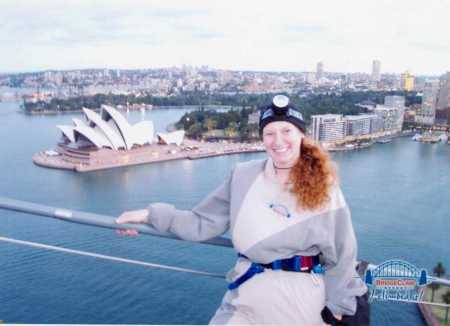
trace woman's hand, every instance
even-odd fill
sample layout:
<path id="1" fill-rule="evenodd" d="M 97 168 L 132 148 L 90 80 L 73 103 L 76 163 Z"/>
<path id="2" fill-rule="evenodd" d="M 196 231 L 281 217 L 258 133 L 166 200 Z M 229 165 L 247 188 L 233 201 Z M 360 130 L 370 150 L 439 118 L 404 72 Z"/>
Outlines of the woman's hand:
<path id="1" fill-rule="evenodd" d="M 142 209 L 140 210 L 126 211 L 119 216 L 116 220 L 115 222 L 118 224 L 131 223 L 141 224 L 148 223 L 149 219 L 149 211 L 146 209 Z M 140 233 L 138 231 L 131 229 L 119 229 L 116 231 L 119 235 L 130 236 L 136 236 Z"/>
<path id="2" fill-rule="evenodd" d="M 333 317 L 337 319 L 339 321 L 343 320 L 342 319 L 342 315 L 334 315 L 333 313 Z M 331 324 L 325 323 L 322 325 L 327 326 L 331 326 Z"/>
<path id="3" fill-rule="evenodd" d="M 325 306 L 321 313 L 322 318 L 324 322 L 323 326 L 340 325 L 342 325 L 341 324 L 343 317 L 342 315 L 337 315 L 333 314 L 329 308 Z"/>

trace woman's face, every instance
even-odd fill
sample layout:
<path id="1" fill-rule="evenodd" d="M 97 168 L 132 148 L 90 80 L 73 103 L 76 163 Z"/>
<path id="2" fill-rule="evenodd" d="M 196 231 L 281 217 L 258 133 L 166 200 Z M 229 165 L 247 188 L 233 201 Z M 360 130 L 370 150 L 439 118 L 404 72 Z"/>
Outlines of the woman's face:
<path id="1" fill-rule="evenodd" d="M 281 121 L 275 121 L 277 122 L 272 122 L 265 126 L 263 130 L 263 141 L 266 151 L 273 161 L 276 167 L 283 168 L 291 167 L 296 164 L 300 156 L 300 148 L 303 137 L 304 139 L 304 134 L 295 126 L 289 122 Z"/>

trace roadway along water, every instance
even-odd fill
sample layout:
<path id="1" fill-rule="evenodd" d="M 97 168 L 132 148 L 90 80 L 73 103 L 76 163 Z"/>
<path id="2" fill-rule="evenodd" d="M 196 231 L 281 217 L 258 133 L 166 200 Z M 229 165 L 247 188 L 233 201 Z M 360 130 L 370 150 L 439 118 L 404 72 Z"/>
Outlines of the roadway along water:
<path id="1" fill-rule="evenodd" d="M 55 323 L 198 324 L 207 323 L 219 304 L 226 287 L 224 281 L 179 273 L 159 271 L 34 249 L 0 242 L 0 319 L 6 322 L 23 323 Z M 359 257 L 376 263 L 393 258 L 401 258 L 430 271 L 438 260 L 450 270 L 450 168 L 450 146 L 442 144 L 429 145 L 417 143 L 405 138 L 359 151 L 333 154 L 339 167 L 342 186 L 353 215 L 353 221 L 359 244 Z M 0 195 L 45 204 L 118 216 L 123 210 L 144 207 L 151 201 L 171 202 L 180 208 L 189 208 L 214 189 L 237 162 L 264 157 L 264 154 L 235 155 L 195 161 L 178 161 L 81 174 L 38 167 L 32 164 L 31 157 L 35 152 L 51 148 L 60 136 L 56 124 L 70 124 L 70 119 L 81 114 L 70 114 L 54 116 L 26 116 L 19 112 L 17 103 L 0 103 L 0 154 Z M 233 250 L 152 237 L 120 238 L 111 231 L 2 210 L 0 214 L 0 235 L 122 257 L 223 273 L 232 265 L 236 255 Z M 413 304 L 375 303 L 373 307 L 373 325 L 423 325 L 418 310 Z M 167 123 L 177 120 L 186 110 L 169 109 L 147 112 L 144 118 L 153 120 L 158 130 L 163 130 Z M 141 112 L 133 112 L 129 117 L 134 123 L 142 118 Z"/>

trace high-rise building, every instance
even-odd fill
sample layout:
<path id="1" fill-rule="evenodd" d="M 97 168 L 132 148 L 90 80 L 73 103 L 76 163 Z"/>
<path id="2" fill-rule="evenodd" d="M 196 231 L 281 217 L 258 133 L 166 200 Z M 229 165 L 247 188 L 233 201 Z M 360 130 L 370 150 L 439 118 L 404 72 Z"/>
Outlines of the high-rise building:
<path id="1" fill-rule="evenodd" d="M 324 76 L 324 65 L 322 61 L 321 61 L 317 63 L 316 72 L 316 79 L 319 80 Z"/>
<path id="2" fill-rule="evenodd" d="M 373 112 L 380 118 L 383 120 L 383 131 L 397 132 L 401 131 L 402 126 L 403 122 L 403 115 L 400 110 L 394 107 L 388 107 L 380 105 L 377 105 Z"/>
<path id="3" fill-rule="evenodd" d="M 381 79 L 381 62 L 378 60 L 373 60 L 372 66 L 372 70 L 371 79 L 373 82 L 379 82 Z"/>
<path id="4" fill-rule="evenodd" d="M 424 91 L 425 83 L 427 80 L 426 78 L 422 77 L 416 77 L 415 80 L 414 90 L 418 92 L 422 92 Z"/>
<path id="5" fill-rule="evenodd" d="M 326 114 L 322 115 L 312 115 L 312 136 L 314 140 L 322 142 L 335 142 L 344 139 L 345 135 L 345 121 L 342 115 L 338 114 Z"/>
<path id="6" fill-rule="evenodd" d="M 405 73 L 401 75 L 401 88 L 406 91 L 412 91 L 414 90 L 414 86 L 415 80 L 414 76 L 412 75 L 407 71 Z"/>
<path id="7" fill-rule="evenodd" d="M 437 106 L 436 110 L 443 110 L 450 107 L 450 72 L 448 72 L 440 77 L 440 86 L 438 95 Z"/>
<path id="8" fill-rule="evenodd" d="M 397 129 L 401 130 L 403 125 L 405 108 L 405 97 L 396 95 L 394 96 L 385 96 L 384 105 L 384 106 L 388 108 L 393 108 L 397 111 L 395 115 L 397 120 L 396 120 L 394 129 Z"/>
<path id="9" fill-rule="evenodd" d="M 367 135 L 371 133 L 379 131 L 380 130 L 376 130 L 372 131 L 372 129 L 376 129 L 374 120 L 378 119 L 378 116 L 375 114 L 363 114 L 359 115 L 349 115 L 344 117 L 345 123 L 345 136 L 360 136 Z"/>
<path id="10" fill-rule="evenodd" d="M 438 93 L 439 91 L 439 80 L 429 80 L 425 81 L 422 99 L 422 105 L 415 117 L 415 122 L 421 124 L 429 125 L 433 125 L 435 121 L 436 110 Z"/>

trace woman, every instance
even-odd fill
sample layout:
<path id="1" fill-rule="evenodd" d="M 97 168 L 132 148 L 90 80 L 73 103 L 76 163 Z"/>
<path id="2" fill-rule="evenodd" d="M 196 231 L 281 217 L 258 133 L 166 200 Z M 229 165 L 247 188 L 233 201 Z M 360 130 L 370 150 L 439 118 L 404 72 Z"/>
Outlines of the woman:
<path id="1" fill-rule="evenodd" d="M 161 231 L 170 232 L 186 240 L 201 241 L 218 236 L 229 230 L 234 247 L 239 254 L 235 267 L 226 275 L 230 287 L 210 324 L 265 324 L 322 325 L 321 311 L 326 306 L 338 320 L 344 315 L 354 315 L 356 308 L 355 297 L 363 295 L 367 289 L 355 271 L 356 259 L 356 243 L 349 211 L 337 182 L 331 162 L 327 154 L 305 136 L 305 125 L 302 114 L 291 104 L 286 96 L 276 95 L 269 106 L 261 110 L 259 128 L 268 156 L 266 160 L 238 164 L 225 182 L 191 211 L 178 210 L 172 205 L 160 203 L 152 204 L 147 209 L 122 213 L 116 223 L 149 223 Z M 136 231 L 126 230 L 122 234 L 134 235 Z"/>

